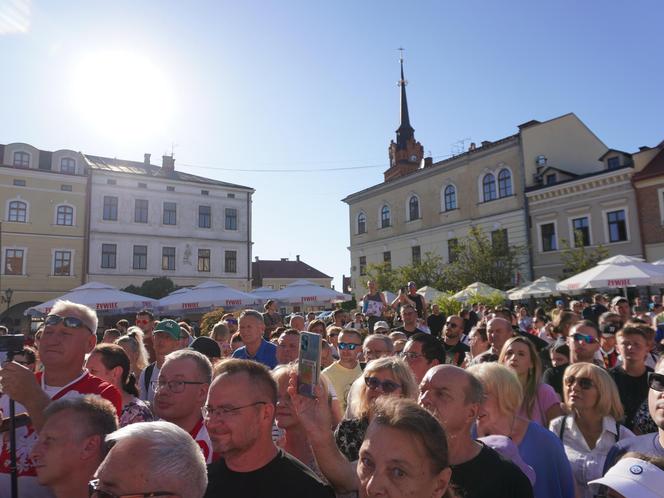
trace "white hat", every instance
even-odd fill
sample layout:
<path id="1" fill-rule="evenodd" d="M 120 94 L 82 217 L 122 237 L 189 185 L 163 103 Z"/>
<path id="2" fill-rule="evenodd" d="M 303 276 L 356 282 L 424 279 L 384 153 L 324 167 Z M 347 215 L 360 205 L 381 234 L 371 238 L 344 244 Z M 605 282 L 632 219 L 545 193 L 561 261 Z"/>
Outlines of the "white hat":
<path id="1" fill-rule="evenodd" d="M 379 321 L 375 322 L 373 330 L 375 331 L 378 329 L 382 329 L 389 330 L 390 328 L 387 322 L 385 321 Z"/>
<path id="2" fill-rule="evenodd" d="M 612 467 L 608 470 L 604 477 L 589 482 L 588 485 L 605 485 L 620 493 L 626 498 L 664 498 L 664 471 L 652 464 L 641 459 L 628 457 L 620 460 Z"/>

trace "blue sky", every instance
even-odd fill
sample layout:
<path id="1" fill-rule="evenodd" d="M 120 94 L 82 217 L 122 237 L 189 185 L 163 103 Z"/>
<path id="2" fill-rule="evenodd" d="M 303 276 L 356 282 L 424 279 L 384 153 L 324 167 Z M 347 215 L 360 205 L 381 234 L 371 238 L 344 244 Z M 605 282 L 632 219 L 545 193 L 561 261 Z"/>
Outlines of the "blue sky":
<path id="1" fill-rule="evenodd" d="M 22 141 L 44 149 L 70 148 L 90 153 L 140 161 L 146 151 L 155 159 L 174 148 L 177 169 L 254 187 L 254 254 L 264 259 L 301 256 L 303 260 L 334 277 L 336 286 L 350 268 L 347 206 L 339 199 L 381 181 L 387 162 L 387 147 L 398 124 L 398 47 L 404 46 L 411 122 L 426 152 L 439 159 L 448 156 L 459 139 L 493 140 L 515 133 L 517 125 L 531 119 L 544 120 L 573 111 L 610 147 L 629 151 L 664 140 L 664 78 L 661 27 L 664 5 L 660 0 L 609 1 L 601 0 L 540 2 L 509 0 L 502 1 L 289 1 L 76 1 L 0 0 L 0 43 L 2 111 L 0 143 Z M 352 170 L 323 171 L 332 168 L 357 168 Z"/>

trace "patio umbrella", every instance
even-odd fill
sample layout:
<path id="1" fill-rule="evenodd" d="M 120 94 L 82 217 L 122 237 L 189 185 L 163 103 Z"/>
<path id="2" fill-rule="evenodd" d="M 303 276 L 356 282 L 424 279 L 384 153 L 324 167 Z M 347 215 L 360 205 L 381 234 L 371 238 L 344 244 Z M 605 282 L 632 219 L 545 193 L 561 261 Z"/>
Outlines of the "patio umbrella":
<path id="1" fill-rule="evenodd" d="M 57 298 L 27 309 L 24 314 L 38 316 L 48 314 L 57 300 L 65 300 L 85 305 L 97 311 L 98 314 L 121 314 L 134 312 L 146 308 L 151 308 L 155 305 L 156 301 L 150 298 L 122 291 L 107 284 L 96 282 L 90 282 L 73 289 L 69 292 Z"/>
<path id="2" fill-rule="evenodd" d="M 320 286 L 307 280 L 297 280 L 275 293 L 273 298 L 281 302 L 292 304 L 299 304 L 311 306 L 321 306 L 326 304 L 346 301 L 351 299 L 351 296 L 338 292 L 333 289 Z"/>
<path id="3" fill-rule="evenodd" d="M 265 302 L 270 299 L 274 299 L 274 295 L 279 291 L 269 287 L 261 287 L 252 290 L 249 294 L 255 297 L 257 301 L 264 303 Z"/>
<path id="4" fill-rule="evenodd" d="M 646 263 L 643 259 L 624 255 L 618 255 L 599 262 L 596 266 L 562 281 L 557 284 L 558 291 L 571 291 L 583 289 L 608 288 L 622 288 L 638 286 L 645 286 L 659 284 L 664 284 L 664 266 Z"/>
<path id="5" fill-rule="evenodd" d="M 443 293 L 438 290 L 429 286 L 425 286 L 417 290 L 417 293 L 423 296 L 427 303 L 432 303 L 436 298 Z"/>
<path id="6" fill-rule="evenodd" d="M 557 289 L 557 280 L 544 276 L 537 279 L 533 282 L 529 284 L 508 292 L 508 298 L 511 300 L 516 300 L 527 299 L 533 297 L 545 297 L 553 295 L 559 295 L 560 293 Z"/>
<path id="7" fill-rule="evenodd" d="M 196 286 L 184 292 L 177 291 L 159 300 L 157 304 L 157 309 L 162 312 L 180 312 L 198 313 L 212 310 L 218 307 L 229 309 L 253 305 L 256 301 L 256 297 L 247 293 L 237 290 L 222 283 L 213 281 L 207 281 Z"/>
<path id="8" fill-rule="evenodd" d="M 462 290 L 453 295 L 453 298 L 464 302 L 473 297 L 478 295 L 481 296 L 488 296 L 497 293 L 506 298 L 507 296 L 505 292 L 498 289 L 492 287 L 487 284 L 480 282 L 474 282 Z"/>

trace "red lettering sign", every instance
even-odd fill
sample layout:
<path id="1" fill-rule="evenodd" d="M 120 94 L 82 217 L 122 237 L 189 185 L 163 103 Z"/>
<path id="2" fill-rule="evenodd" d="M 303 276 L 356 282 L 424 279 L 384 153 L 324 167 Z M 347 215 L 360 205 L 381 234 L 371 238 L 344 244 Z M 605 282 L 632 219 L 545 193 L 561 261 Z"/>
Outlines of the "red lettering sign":
<path id="1" fill-rule="evenodd" d="M 193 303 L 183 303 L 182 308 L 185 309 L 194 309 L 199 307 L 199 306 L 197 302 Z"/>
<path id="2" fill-rule="evenodd" d="M 113 310 L 118 308 L 118 303 L 116 302 L 112 302 L 110 303 L 97 303 L 96 305 L 96 309 L 99 310 Z"/>
<path id="3" fill-rule="evenodd" d="M 241 299 L 231 300 L 233 299 L 229 299 L 225 301 L 227 306 L 241 305 L 242 303 Z"/>
<path id="4" fill-rule="evenodd" d="M 630 286 L 631 284 L 631 280 L 629 279 L 616 279 L 614 280 L 608 280 L 608 286 L 613 287 L 623 287 Z"/>
<path id="5" fill-rule="evenodd" d="M 313 302 L 317 301 L 316 297 L 314 296 L 306 296 L 301 298 L 302 302 Z"/>

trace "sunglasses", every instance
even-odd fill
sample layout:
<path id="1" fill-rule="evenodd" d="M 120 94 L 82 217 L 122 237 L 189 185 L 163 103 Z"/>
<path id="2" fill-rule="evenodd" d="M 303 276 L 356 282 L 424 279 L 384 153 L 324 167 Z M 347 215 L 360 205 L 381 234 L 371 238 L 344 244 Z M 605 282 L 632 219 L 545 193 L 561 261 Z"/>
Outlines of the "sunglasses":
<path id="1" fill-rule="evenodd" d="M 664 392 L 664 374 L 655 373 L 650 371 L 647 378 L 649 387 L 655 391 Z"/>
<path id="2" fill-rule="evenodd" d="M 80 318 L 72 316 L 67 316 L 63 317 L 58 315 L 49 315 L 45 318 L 44 325 L 47 326 L 53 326 L 58 324 L 62 322 L 65 327 L 70 328 L 85 328 L 92 332 L 93 332 L 89 326 L 83 322 Z"/>
<path id="3" fill-rule="evenodd" d="M 371 390 L 377 390 L 379 387 L 383 393 L 391 393 L 402 387 L 401 385 L 395 382 L 390 380 L 381 381 L 377 378 L 368 376 L 364 378 L 367 387 Z"/>
<path id="4" fill-rule="evenodd" d="M 583 377 L 577 378 L 573 376 L 570 376 L 565 379 L 565 383 L 569 388 L 576 382 L 582 390 L 588 390 L 595 386 L 593 382 L 590 378 Z"/>
<path id="5" fill-rule="evenodd" d="M 132 493 L 119 495 L 97 489 L 100 483 L 100 479 L 94 479 L 88 483 L 88 496 L 91 498 L 147 498 L 169 496 L 174 496 L 175 493 L 163 491 L 159 491 L 144 493 Z"/>
<path id="6" fill-rule="evenodd" d="M 459 325 L 453 322 L 446 322 L 446 327 L 453 328 L 457 328 L 458 326 Z"/>
<path id="7" fill-rule="evenodd" d="M 359 348 L 362 346 L 359 344 L 342 342 L 338 344 L 338 346 L 340 350 L 344 350 L 349 349 L 347 350 L 353 351 L 357 348 Z"/>
<path id="8" fill-rule="evenodd" d="M 574 333 L 576 334 L 573 334 L 573 340 L 576 342 L 582 342 L 588 344 L 592 344 L 598 342 L 596 338 L 590 335 L 586 335 L 578 333 Z"/>
<path id="9" fill-rule="evenodd" d="M 151 320 L 147 319 L 136 319 L 135 322 L 137 324 L 146 324 L 150 323 Z"/>

